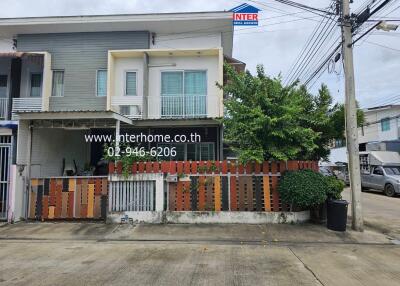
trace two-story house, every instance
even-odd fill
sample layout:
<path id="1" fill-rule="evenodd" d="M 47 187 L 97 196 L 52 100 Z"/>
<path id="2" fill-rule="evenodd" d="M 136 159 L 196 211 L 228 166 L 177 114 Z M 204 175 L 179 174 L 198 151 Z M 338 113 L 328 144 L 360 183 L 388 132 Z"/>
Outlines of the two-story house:
<path id="1" fill-rule="evenodd" d="M 224 58 L 241 65 L 232 58 L 233 35 L 232 12 L 203 12 L 192 13 L 86 16 L 50 17 L 2 19 L 0 23 L 2 34 L 0 61 L 0 116 L 11 144 L 13 137 L 16 147 L 14 192 L 12 200 L 15 218 L 26 214 L 26 199 L 29 179 L 70 174 L 79 175 L 91 170 L 90 166 L 97 166 L 104 154 L 104 142 L 87 142 L 87 135 L 134 134 L 168 134 L 173 138 L 183 135 L 187 138 L 194 133 L 198 135 L 196 142 L 182 140 L 171 142 L 145 142 L 146 149 L 155 146 L 175 147 L 176 154 L 161 154 L 160 160 L 207 160 L 222 159 L 222 127 L 219 120 L 223 115 L 223 93 L 216 83 L 223 84 L 223 66 Z"/>

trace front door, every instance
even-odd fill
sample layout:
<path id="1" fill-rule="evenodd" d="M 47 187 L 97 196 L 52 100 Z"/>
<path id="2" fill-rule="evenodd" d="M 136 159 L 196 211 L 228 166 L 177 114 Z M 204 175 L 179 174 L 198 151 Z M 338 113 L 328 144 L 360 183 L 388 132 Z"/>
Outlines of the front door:
<path id="1" fill-rule="evenodd" d="M 7 218 L 8 205 L 9 183 L 9 179 L 11 159 L 11 136 L 0 136 L 0 220 L 6 220 Z"/>

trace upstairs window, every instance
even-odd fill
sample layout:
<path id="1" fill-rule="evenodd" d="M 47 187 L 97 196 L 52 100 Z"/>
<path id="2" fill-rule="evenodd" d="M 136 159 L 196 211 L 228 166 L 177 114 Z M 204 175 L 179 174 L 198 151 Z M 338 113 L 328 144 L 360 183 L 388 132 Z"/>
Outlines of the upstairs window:
<path id="1" fill-rule="evenodd" d="M 383 118 L 385 119 L 381 119 L 381 130 L 382 132 L 389 131 L 390 131 L 390 118 Z"/>
<path id="2" fill-rule="evenodd" d="M 136 72 L 129 71 L 125 73 L 125 95 L 128 96 L 136 96 L 137 94 L 137 79 Z"/>
<path id="3" fill-rule="evenodd" d="M 8 79 L 7 75 L 0 75 L 0 98 L 4 98 L 7 97 L 7 77 Z"/>
<path id="4" fill-rule="evenodd" d="M 53 79 L 52 92 L 52 96 L 55 97 L 59 97 L 63 96 L 64 88 L 64 71 L 53 71 Z"/>
<path id="5" fill-rule="evenodd" d="M 39 97 L 41 96 L 42 78 L 42 74 L 40 73 L 32 73 L 30 77 L 30 97 Z"/>
<path id="6" fill-rule="evenodd" d="M 98 70 L 97 73 L 96 93 L 97 96 L 102 97 L 107 95 L 107 70 Z"/>

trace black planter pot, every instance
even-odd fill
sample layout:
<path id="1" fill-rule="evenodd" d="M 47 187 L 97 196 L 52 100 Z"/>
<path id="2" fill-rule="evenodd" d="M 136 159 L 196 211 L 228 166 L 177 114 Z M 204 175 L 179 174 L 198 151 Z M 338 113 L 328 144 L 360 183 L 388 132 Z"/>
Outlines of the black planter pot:
<path id="1" fill-rule="evenodd" d="M 327 220 L 327 201 L 325 201 L 325 202 L 314 207 L 310 209 L 310 216 L 311 222 L 315 223 L 316 224 L 326 224 Z"/>
<path id="2" fill-rule="evenodd" d="M 347 217 L 348 204 L 350 204 L 345 200 L 329 200 L 327 204 L 327 228 L 331 230 L 338 231 L 346 231 Z"/>

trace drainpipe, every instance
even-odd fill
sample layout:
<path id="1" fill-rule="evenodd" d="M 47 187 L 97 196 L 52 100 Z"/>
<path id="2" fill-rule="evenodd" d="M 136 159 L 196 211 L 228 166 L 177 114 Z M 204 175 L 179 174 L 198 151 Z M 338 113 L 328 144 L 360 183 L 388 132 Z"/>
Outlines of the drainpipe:
<path id="1" fill-rule="evenodd" d="M 33 130 L 32 121 L 29 121 L 29 128 L 27 144 L 28 154 L 28 160 L 26 168 L 25 183 L 24 181 L 26 202 L 25 211 L 25 220 L 29 219 L 28 218 L 30 197 L 31 181 L 31 171 L 32 151 L 32 144 Z"/>

